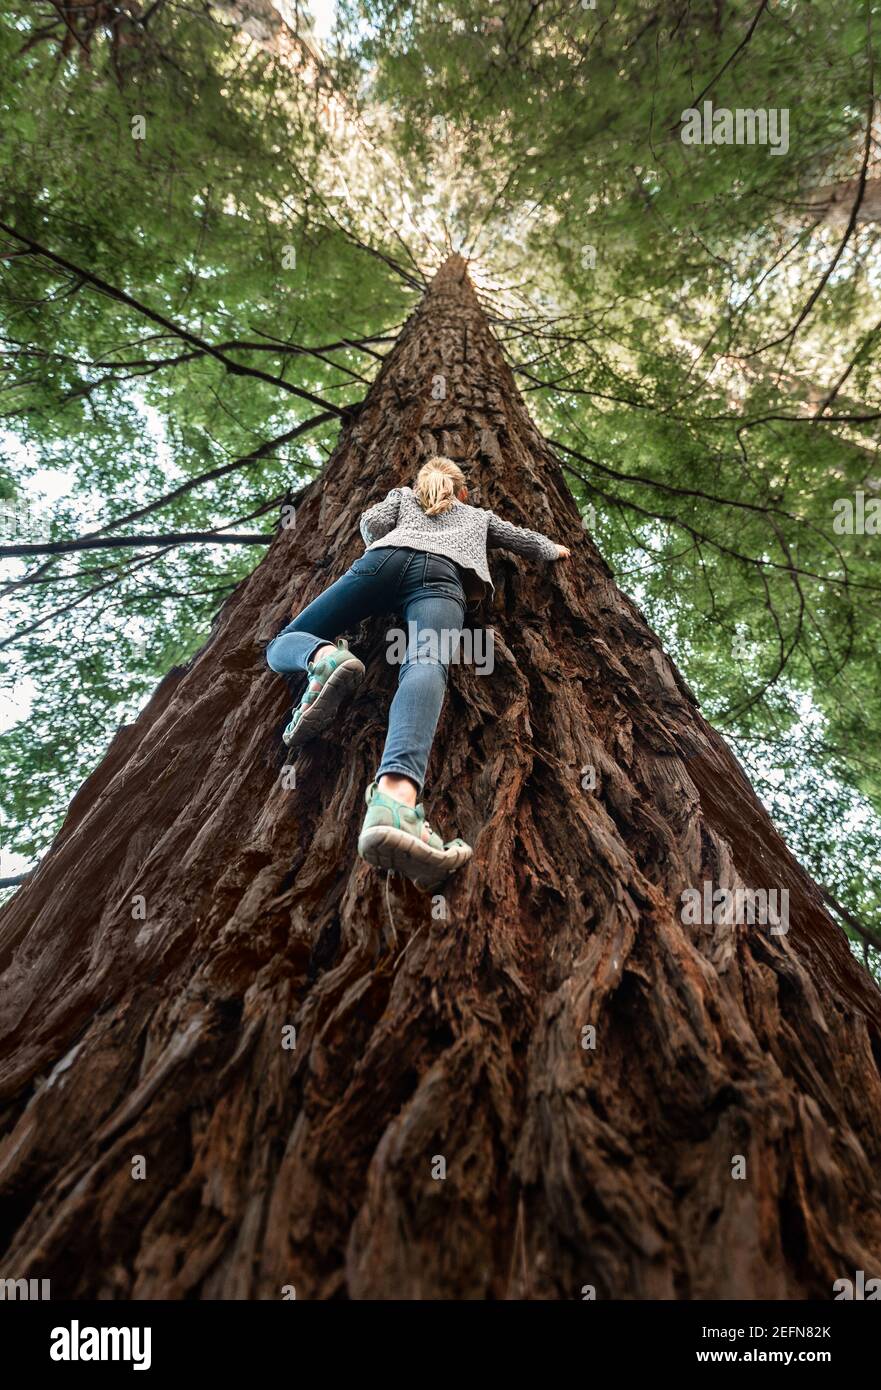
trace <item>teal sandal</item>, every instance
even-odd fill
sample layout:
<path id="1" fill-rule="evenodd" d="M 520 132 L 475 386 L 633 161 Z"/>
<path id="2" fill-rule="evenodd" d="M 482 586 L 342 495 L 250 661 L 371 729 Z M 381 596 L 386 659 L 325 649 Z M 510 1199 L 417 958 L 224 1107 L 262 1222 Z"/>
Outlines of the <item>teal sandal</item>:
<path id="1" fill-rule="evenodd" d="M 339 639 L 334 651 L 317 663 L 310 662 L 307 667 L 307 687 L 282 736 L 284 742 L 291 750 L 301 746 L 325 730 L 333 721 L 341 704 L 353 693 L 364 676 L 365 670 L 363 663 L 349 652 L 347 641 Z"/>
<path id="2" fill-rule="evenodd" d="M 396 871 L 425 889 L 437 886 L 467 862 L 472 856 L 472 848 L 459 838 L 445 843 L 426 821 L 423 806 L 410 807 L 378 789 L 374 782 L 367 790 L 366 799 L 368 808 L 358 840 L 358 854 L 374 867 Z"/>

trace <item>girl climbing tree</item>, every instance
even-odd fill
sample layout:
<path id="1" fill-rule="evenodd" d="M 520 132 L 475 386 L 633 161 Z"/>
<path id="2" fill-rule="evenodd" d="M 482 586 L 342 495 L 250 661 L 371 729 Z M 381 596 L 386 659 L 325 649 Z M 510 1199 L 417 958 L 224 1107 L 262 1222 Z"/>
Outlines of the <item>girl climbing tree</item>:
<path id="1" fill-rule="evenodd" d="M 728 747 L 702 718 L 693 695 L 587 535 L 555 454 L 532 422 L 458 255 L 437 272 L 320 475 L 298 499 L 296 526 L 279 529 L 265 558 L 224 604 L 208 642 L 186 667 L 172 671 L 75 797 L 53 849 L 0 915 L 3 1044 L 0 1095 L 8 1137 L 0 1161 L 7 1266 L 52 1279 L 53 1297 L 274 1298 L 293 1285 L 298 1297 L 405 1298 L 638 1298 L 830 1297 L 834 1281 L 868 1269 L 881 1245 L 879 992 L 775 830 Z M 397 672 L 383 658 L 386 622 L 367 618 L 355 636 L 366 674 L 325 735 L 284 761 L 289 694 L 264 661 L 265 646 L 362 554 L 357 519 L 439 454 L 462 462 L 473 504 L 569 547 L 569 563 L 540 565 L 500 551 L 481 617 L 495 633 L 493 679 L 454 664 L 428 767 L 435 809 L 474 846 L 471 863 L 430 896 L 398 877 L 389 888 L 354 851 L 363 793 L 378 763 Z M 774 935 L 767 924 L 682 920 L 683 894 L 708 882 L 723 890 L 788 891 L 789 930 Z M 143 1180 L 131 1180 L 133 1153 L 146 1159 Z M 431 397 L 436 374 L 446 378 L 446 399 Z"/>

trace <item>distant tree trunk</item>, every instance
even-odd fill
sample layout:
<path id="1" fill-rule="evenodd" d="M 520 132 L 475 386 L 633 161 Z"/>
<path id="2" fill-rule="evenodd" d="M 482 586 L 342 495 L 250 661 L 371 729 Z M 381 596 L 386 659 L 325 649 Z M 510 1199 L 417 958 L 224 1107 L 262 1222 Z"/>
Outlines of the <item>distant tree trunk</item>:
<path id="1" fill-rule="evenodd" d="M 805 194 L 804 212 L 810 219 L 821 219 L 832 224 L 846 224 L 860 195 L 860 179 L 856 177 L 836 183 L 826 184 L 820 187 L 808 189 Z M 881 178 L 876 171 L 867 181 L 856 214 L 857 223 L 878 222 L 881 218 Z"/>
<path id="2" fill-rule="evenodd" d="M 303 495 L 296 521 L 224 606 L 209 641 L 185 669 L 173 670 L 76 796 L 55 846 L 1 914 L 0 1231 L 5 1275 L 51 1277 L 54 1297 L 278 1298 L 292 1284 L 299 1298 L 580 1299 L 586 1284 L 601 1298 L 831 1298 L 834 1279 L 881 1270 L 881 996 L 777 834 L 728 747 L 701 717 L 692 694 L 587 537 L 557 462 L 530 420 L 458 256 L 440 270 L 322 475 Z M 369 676 L 331 738 L 303 750 L 287 788 L 280 737 L 291 695 L 263 663 L 264 642 L 359 554 L 358 514 L 437 451 L 465 460 L 480 503 L 572 546 L 573 560 L 550 567 L 496 555 L 495 671 L 455 667 L 427 779 L 429 818 L 475 845 L 474 862 L 433 897 L 371 871 L 354 853 L 364 791 L 376 766 L 397 670 L 384 659 L 386 620 L 366 624 L 353 638 Z M 754 925 L 683 925 L 681 892 L 704 885 L 790 890 L 789 934 Z"/>

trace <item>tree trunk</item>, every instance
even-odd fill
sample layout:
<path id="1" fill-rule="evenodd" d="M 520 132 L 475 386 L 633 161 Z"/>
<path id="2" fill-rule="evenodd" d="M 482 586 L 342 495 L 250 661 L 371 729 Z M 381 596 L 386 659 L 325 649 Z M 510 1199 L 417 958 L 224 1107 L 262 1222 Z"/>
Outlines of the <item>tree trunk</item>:
<path id="1" fill-rule="evenodd" d="M 304 492 L 296 520 L 222 609 L 210 639 L 186 668 L 173 670 L 76 796 L 53 849 L 0 916 L 2 1015 L 0 1214 L 4 1273 L 51 1278 L 54 1297 L 279 1298 L 287 1285 L 301 1298 L 580 1299 L 587 1284 L 602 1298 L 831 1298 L 834 1279 L 877 1271 L 881 1252 L 881 997 L 773 827 L 729 749 L 700 716 L 693 696 L 588 539 L 557 462 L 531 422 L 458 256 L 443 265 L 321 477 Z M 364 794 L 376 766 L 397 669 L 384 659 L 386 619 L 352 635 L 369 675 L 331 738 L 301 752 L 292 789 L 280 739 L 291 695 L 264 663 L 264 643 L 359 554 L 358 514 L 436 451 L 466 460 L 478 502 L 573 547 L 571 561 L 546 567 L 497 553 L 493 675 L 455 666 L 429 770 L 428 813 L 447 838 L 457 832 L 474 844 L 474 861 L 434 897 L 370 870 L 354 853 Z M 706 883 L 790 891 L 789 933 L 754 925 L 683 925 L 681 892 Z"/>
<path id="2" fill-rule="evenodd" d="M 847 223 L 860 194 L 860 179 L 855 177 L 808 190 L 805 194 L 805 212 L 808 217 L 821 219 L 834 225 Z M 881 178 L 876 169 L 866 183 L 856 214 L 856 223 L 871 223 L 881 221 Z"/>

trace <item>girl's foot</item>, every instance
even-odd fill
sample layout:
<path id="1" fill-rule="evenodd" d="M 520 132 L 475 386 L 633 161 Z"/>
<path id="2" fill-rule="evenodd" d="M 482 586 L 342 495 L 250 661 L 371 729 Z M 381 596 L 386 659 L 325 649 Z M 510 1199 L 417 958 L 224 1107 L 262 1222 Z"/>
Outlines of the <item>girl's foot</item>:
<path id="1" fill-rule="evenodd" d="M 366 798 L 368 808 L 358 840 L 358 852 L 370 865 L 395 871 L 424 888 L 436 887 L 471 858 L 473 849 L 458 838 L 446 843 L 428 826 L 422 805 L 411 807 L 378 789 L 375 783 L 367 789 Z"/>
<path id="2" fill-rule="evenodd" d="M 335 647 L 326 647 L 317 662 L 310 662 L 307 668 L 308 681 L 306 690 L 282 736 L 284 743 L 293 750 L 304 744 L 330 726 L 342 702 L 353 692 L 364 676 L 365 669 L 361 661 L 350 653 L 346 641 L 341 638 Z"/>

